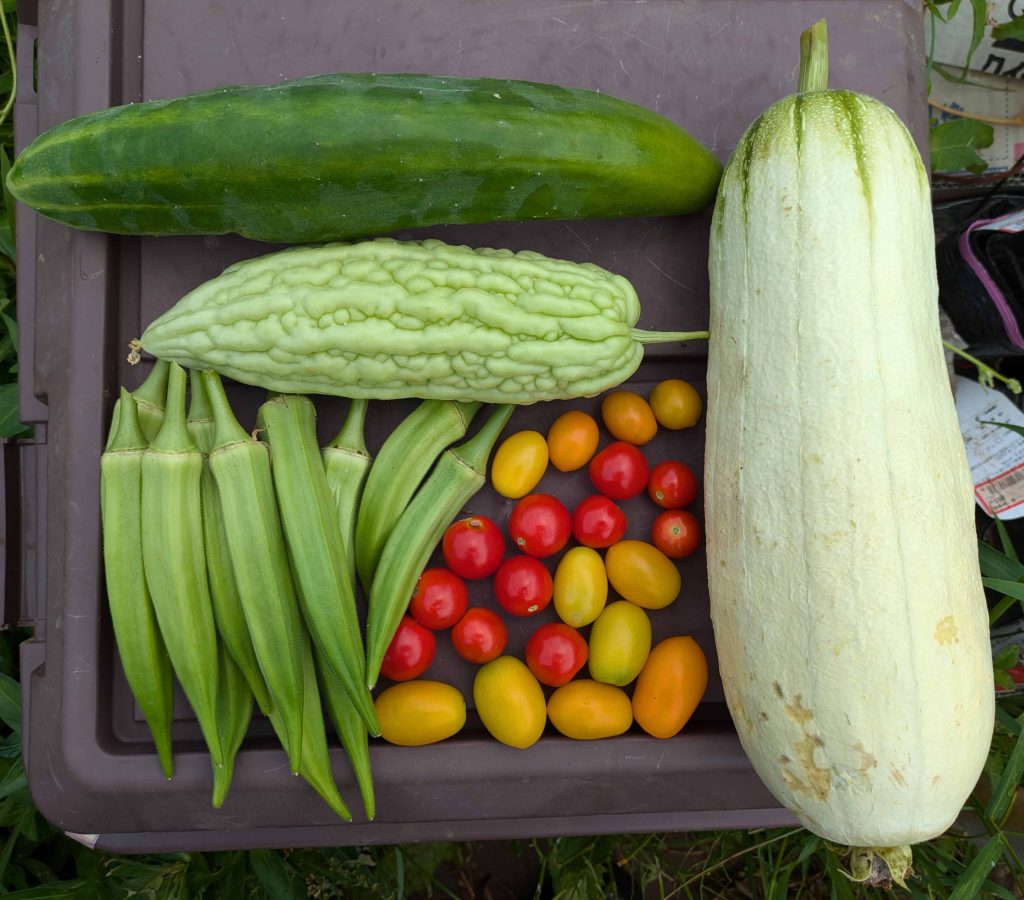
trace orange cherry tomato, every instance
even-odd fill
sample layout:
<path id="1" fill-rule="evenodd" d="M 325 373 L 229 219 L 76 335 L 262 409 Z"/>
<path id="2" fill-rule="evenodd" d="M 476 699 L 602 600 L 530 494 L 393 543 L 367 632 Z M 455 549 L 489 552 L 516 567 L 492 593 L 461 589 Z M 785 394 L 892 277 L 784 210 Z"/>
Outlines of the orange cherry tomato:
<path id="1" fill-rule="evenodd" d="M 658 384 L 653 390 L 650 396 L 650 405 L 657 422 L 664 427 L 674 431 L 694 426 L 699 421 L 702 411 L 703 403 L 699 394 L 691 384 L 679 379 L 669 379 Z"/>
<path id="2" fill-rule="evenodd" d="M 658 426 L 653 410 L 646 400 L 638 393 L 627 391 L 615 391 L 605 396 L 601 404 L 602 417 L 607 430 L 618 440 L 637 445 L 645 445 L 656 435 Z"/>
<path id="3" fill-rule="evenodd" d="M 657 738 L 670 738 L 679 732 L 690 718 L 703 696 L 707 686 L 708 670 L 705 655 L 691 636 L 675 636 L 662 641 L 652 649 L 634 687 L 632 705 L 634 719 L 647 733 Z"/>
<path id="4" fill-rule="evenodd" d="M 597 423 L 591 416 L 583 412 L 574 410 L 565 413 L 556 419 L 549 430 L 547 437 L 550 461 L 553 466 L 561 472 L 577 471 L 588 463 L 595 452 L 599 442 L 599 431 Z"/>

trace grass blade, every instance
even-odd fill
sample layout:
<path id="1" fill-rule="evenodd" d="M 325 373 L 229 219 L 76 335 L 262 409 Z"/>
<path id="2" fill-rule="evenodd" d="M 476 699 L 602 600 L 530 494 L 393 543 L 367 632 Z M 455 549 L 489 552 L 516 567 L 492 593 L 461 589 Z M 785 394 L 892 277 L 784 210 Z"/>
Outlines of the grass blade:
<path id="1" fill-rule="evenodd" d="M 1004 838 L 1000 833 L 990 838 L 967 867 L 950 896 L 948 900 L 974 900 L 982 895 L 980 890 L 987 880 L 992 869 L 1002 853 L 1004 845 Z"/>
<path id="2" fill-rule="evenodd" d="M 1017 741 L 998 780 L 985 810 L 985 816 L 996 822 L 1000 822 L 1009 808 L 1010 801 L 1019 784 L 1024 773 L 1024 730 L 1018 736 Z"/>

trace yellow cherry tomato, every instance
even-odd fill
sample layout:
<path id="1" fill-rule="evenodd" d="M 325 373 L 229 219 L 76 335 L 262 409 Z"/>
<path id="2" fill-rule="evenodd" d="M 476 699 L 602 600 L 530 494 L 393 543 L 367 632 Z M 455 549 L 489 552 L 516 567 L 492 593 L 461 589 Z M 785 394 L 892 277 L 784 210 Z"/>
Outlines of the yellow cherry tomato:
<path id="1" fill-rule="evenodd" d="M 593 624 L 590 632 L 588 666 L 591 677 L 597 681 L 621 687 L 628 684 L 636 678 L 644 666 L 651 648 L 652 632 L 650 621 L 646 612 L 639 606 L 623 600 L 609 604 Z"/>
<path id="2" fill-rule="evenodd" d="M 383 691 L 376 699 L 374 704 L 381 729 L 381 737 L 391 743 L 403 746 L 420 746 L 437 742 L 452 736 L 461 730 L 466 720 L 466 706 L 463 696 L 455 687 L 441 682 L 426 680 L 413 680 L 396 684 Z"/>
<path id="3" fill-rule="evenodd" d="M 596 451 L 599 441 L 599 429 L 596 421 L 589 415 L 580 411 L 568 411 L 555 420 L 548 432 L 547 441 L 551 464 L 561 472 L 577 471 L 588 463 Z"/>
<path id="4" fill-rule="evenodd" d="M 627 391 L 615 391 L 605 396 L 601 404 L 602 417 L 606 428 L 616 439 L 636 445 L 645 445 L 657 434 L 657 420 L 648 402 L 638 393 Z"/>
<path id="5" fill-rule="evenodd" d="M 583 546 L 576 546 L 567 551 L 558 564 L 553 578 L 553 604 L 556 612 L 563 622 L 575 628 L 580 628 L 592 623 L 605 607 L 608 593 L 608 581 L 604 560 L 596 550 Z"/>
<path id="6" fill-rule="evenodd" d="M 658 609 L 666 607 L 676 599 L 681 589 L 681 579 L 679 571 L 671 559 L 652 544 L 636 540 L 625 540 L 612 545 L 606 552 L 605 563 L 609 581 L 616 592 L 627 600 L 647 609 Z"/>
<path id="7" fill-rule="evenodd" d="M 708 672 L 706 657 L 697 642 L 690 636 L 675 636 L 662 641 L 652 649 L 635 685 L 632 700 L 633 717 L 646 732 L 656 738 L 670 738 L 679 732 L 690 718 L 703 696 L 707 686 Z"/>
<path id="8" fill-rule="evenodd" d="M 504 440 L 493 457 L 490 476 L 492 485 L 499 494 L 511 499 L 518 499 L 528 494 L 537 486 L 544 474 L 548 464 L 548 445 L 543 435 L 536 431 L 528 430 L 515 433 Z"/>
<path id="9" fill-rule="evenodd" d="M 702 399 L 696 389 L 689 383 L 679 379 L 671 379 L 660 382 L 653 390 L 649 399 L 653 413 L 658 423 L 671 430 L 678 430 L 692 427 L 699 421 L 703 407 Z"/>
<path id="10" fill-rule="evenodd" d="M 570 682 L 554 691 L 548 702 L 547 710 L 549 719 L 556 729 L 566 737 L 581 740 L 592 740 L 616 736 L 628 730 L 633 720 L 630 699 L 624 691 L 617 687 L 587 679 L 581 679 Z"/>
<path id="11" fill-rule="evenodd" d="M 546 720 L 546 707 L 544 694 L 540 684 L 524 662 L 512 656 L 502 656 L 480 667 L 474 679 L 473 694 L 476 710 L 489 733 L 497 740 L 513 748 L 524 749 L 538 741 L 544 729 Z"/>

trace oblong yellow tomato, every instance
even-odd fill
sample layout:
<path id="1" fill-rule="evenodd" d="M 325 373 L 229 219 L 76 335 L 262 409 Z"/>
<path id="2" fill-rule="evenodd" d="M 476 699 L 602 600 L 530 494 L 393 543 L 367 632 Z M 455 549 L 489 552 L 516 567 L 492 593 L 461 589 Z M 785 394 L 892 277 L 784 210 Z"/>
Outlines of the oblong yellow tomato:
<path id="1" fill-rule="evenodd" d="M 678 430 L 694 426 L 699 421 L 702 411 L 703 403 L 699 394 L 691 384 L 680 379 L 671 379 L 660 382 L 653 390 L 649 399 L 650 405 L 658 423 L 671 430 Z"/>
<path id="2" fill-rule="evenodd" d="M 575 628 L 581 628 L 594 622 L 605 607 L 608 594 L 608 579 L 604 561 L 596 550 L 583 546 L 576 546 L 567 551 L 558 564 L 553 578 L 553 602 L 556 612 L 563 622 Z"/>
<path id="3" fill-rule="evenodd" d="M 644 609 L 625 600 L 610 603 L 595 621 L 590 631 L 588 668 L 592 678 L 603 683 L 619 686 L 627 685 L 637 677 L 646 662 L 651 647 L 652 633 L 650 621 Z"/>
<path id="4" fill-rule="evenodd" d="M 492 486 L 501 495 L 511 499 L 518 499 L 529 493 L 537 486 L 544 474 L 549 461 L 548 444 L 544 436 L 537 431 L 525 430 L 511 435 L 502 442 L 492 460 L 490 477 Z"/>
<path id="5" fill-rule="evenodd" d="M 569 683 L 555 690 L 548 702 L 547 712 L 550 720 L 558 731 L 567 737 L 580 740 L 591 740 L 616 736 L 628 730 L 633 719 L 629 696 L 618 687 L 587 679 L 580 679 Z"/>
<path id="6" fill-rule="evenodd" d="M 556 419 L 549 430 L 547 439 L 550 461 L 555 468 L 563 472 L 575 471 L 586 465 L 594 454 L 599 442 L 599 429 L 596 421 L 589 415 L 581 411 L 574 410 L 565 413 Z"/>
<path id="7" fill-rule="evenodd" d="M 615 391 L 604 396 L 601 407 L 603 421 L 607 429 L 616 439 L 636 445 L 644 445 L 654 438 L 658 427 L 656 418 L 650 405 L 641 395 L 630 391 Z"/>
<path id="8" fill-rule="evenodd" d="M 672 560 L 652 544 L 636 540 L 625 540 L 612 545 L 606 552 L 605 562 L 608 578 L 615 591 L 629 601 L 648 609 L 658 609 L 666 607 L 676 599 L 681 589 L 681 575 Z"/>
<path id="9" fill-rule="evenodd" d="M 525 749 L 538 741 L 544 729 L 546 720 L 546 707 L 544 694 L 540 684 L 524 662 L 512 656 L 502 656 L 480 667 L 474 679 L 473 693 L 476 710 L 489 733 L 500 742 L 519 749 Z"/>
<path id="10" fill-rule="evenodd" d="M 652 649 L 634 687 L 632 702 L 633 717 L 645 732 L 657 738 L 669 738 L 678 733 L 690 718 L 703 696 L 707 686 L 708 672 L 706 657 L 697 642 L 690 636 L 675 636 L 662 641 Z"/>
<path id="11" fill-rule="evenodd" d="M 461 730 L 466 720 L 466 706 L 462 694 L 452 685 L 430 680 L 412 680 L 396 684 L 383 691 L 376 699 L 374 704 L 381 729 L 381 737 L 391 743 L 403 746 L 420 746 L 437 742 L 452 736 Z"/>

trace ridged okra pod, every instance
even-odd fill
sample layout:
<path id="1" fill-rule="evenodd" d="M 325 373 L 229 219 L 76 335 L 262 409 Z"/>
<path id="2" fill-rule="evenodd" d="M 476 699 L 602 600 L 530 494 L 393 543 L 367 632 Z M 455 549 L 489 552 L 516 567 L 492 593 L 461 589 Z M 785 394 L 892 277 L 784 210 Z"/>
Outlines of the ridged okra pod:
<path id="1" fill-rule="evenodd" d="M 474 402 L 465 403 L 443 400 L 427 400 L 420 403 L 388 436 L 374 460 L 367 479 L 359 509 L 355 539 L 355 563 L 363 588 L 369 593 L 375 572 L 388 537 L 417 489 L 443 450 L 462 437 L 481 404 Z"/>
<path id="2" fill-rule="evenodd" d="M 305 677 L 303 671 L 303 625 L 289 564 L 284 532 L 278 511 L 267 444 L 253 440 L 235 419 L 218 374 L 206 370 L 202 375 L 215 425 L 214 445 L 208 461 L 215 480 L 237 596 L 243 616 L 240 624 L 237 608 L 230 610 L 230 621 L 224 624 L 233 654 L 242 659 L 253 651 L 270 697 L 268 706 L 280 715 L 293 773 L 301 771 Z M 256 677 L 251 671 L 246 673 L 251 683 Z"/>
<path id="3" fill-rule="evenodd" d="M 170 363 L 166 360 L 156 360 L 155 364 L 141 385 L 131 395 L 135 402 L 140 426 L 147 443 L 151 441 L 159 429 L 163 419 Z M 118 399 L 115 403 L 112 418 L 112 422 L 107 447 L 117 428 L 122 400 Z"/>
<path id="4" fill-rule="evenodd" d="M 353 399 L 338 435 L 322 450 L 322 455 L 328 486 L 334 505 L 341 535 L 343 548 L 348 566 L 350 581 L 355 585 L 355 554 L 354 537 L 358 510 L 366 479 L 373 461 L 366 447 L 364 432 L 368 400 Z"/>
<path id="5" fill-rule="evenodd" d="M 394 528 L 382 554 L 370 593 L 367 632 L 367 685 L 372 688 L 376 683 L 383 657 L 413 593 L 417 581 L 445 530 L 465 504 L 485 483 L 487 462 L 496 440 L 513 412 L 514 406 L 504 404 L 494 410 L 477 434 L 461 445 L 448 449 L 442 454 L 433 471 L 416 493 Z"/>
<path id="6" fill-rule="evenodd" d="M 314 407 L 307 397 L 296 395 L 278 395 L 264 403 L 259 410 L 258 425 L 265 433 L 270 446 L 275 487 L 290 560 L 304 618 L 312 638 L 327 664 L 335 671 L 371 733 L 378 736 L 380 731 L 372 701 L 365 685 L 363 647 L 352 582 L 317 440 Z"/>
<path id="7" fill-rule="evenodd" d="M 359 788 L 367 819 L 372 821 L 375 816 L 375 798 L 369 759 L 368 732 L 366 726 L 334 672 L 316 655 L 318 680 L 327 710 L 335 731 L 342 743 L 348 757 Z"/>
<path id="8" fill-rule="evenodd" d="M 147 442 L 139 424 L 136 403 L 127 390 L 122 387 L 119 401 L 120 411 L 111 431 L 111 438 L 101 458 L 101 511 L 105 573 L 108 602 L 118 650 L 129 686 L 150 727 L 164 774 L 169 779 L 173 774 L 171 732 L 173 709 L 173 678 L 171 664 L 156 618 L 144 571 L 142 536 L 142 463 Z"/>
<path id="9" fill-rule="evenodd" d="M 308 634 L 304 633 L 302 641 L 304 686 L 304 703 L 302 739 L 303 747 L 302 759 L 298 774 L 313 787 L 336 814 L 347 821 L 351 821 L 352 816 L 338 791 L 331 768 L 322 707 L 317 682 L 317 676 L 312 647 Z M 287 746 L 280 710 L 272 706 L 269 716 L 271 723 L 283 745 Z"/>
<path id="10" fill-rule="evenodd" d="M 218 718 L 224 756 L 224 765 L 214 768 L 214 783 L 212 805 L 219 809 L 223 804 L 233 778 L 235 758 L 248 730 L 252 712 L 253 694 L 242 671 L 235 663 L 225 644 L 221 641 L 218 648 L 218 671 L 220 681 L 218 695 Z"/>
<path id="11" fill-rule="evenodd" d="M 218 633 L 236 665 L 240 668 L 261 711 L 266 715 L 271 703 L 270 695 L 248 634 L 248 629 L 232 566 L 219 494 L 208 456 L 216 443 L 216 428 L 206 386 L 199 371 L 192 369 L 189 373 L 191 399 L 187 425 L 199 449 L 205 455 L 201 486 L 203 531 L 209 586 Z"/>
<path id="12" fill-rule="evenodd" d="M 223 753 L 217 723 L 218 666 L 216 629 L 208 586 L 201 518 L 201 481 L 203 458 L 187 430 L 185 415 L 186 372 L 175 364 L 169 372 L 167 406 L 162 426 L 144 454 L 142 464 L 142 539 L 145 574 L 159 626 L 175 673 L 197 717 L 215 766 L 223 765 Z"/>

